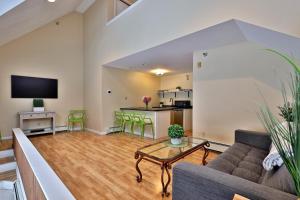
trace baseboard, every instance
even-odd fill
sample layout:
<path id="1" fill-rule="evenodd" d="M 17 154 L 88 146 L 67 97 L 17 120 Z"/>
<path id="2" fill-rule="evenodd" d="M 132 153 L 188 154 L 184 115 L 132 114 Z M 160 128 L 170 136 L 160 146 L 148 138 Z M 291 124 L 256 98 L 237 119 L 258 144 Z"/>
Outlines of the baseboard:
<path id="1" fill-rule="evenodd" d="M 59 132 L 68 131 L 68 127 L 66 126 L 56 126 L 55 129 L 56 132 Z M 10 140 L 14 138 L 11 136 L 4 136 L 3 135 L 2 140 Z M 81 129 L 81 127 L 77 126 L 72 129 L 75 131 L 80 131 Z M 43 128 L 46 129 L 51 127 L 45 127 L 47 128 Z"/>
<path id="2" fill-rule="evenodd" d="M 87 128 L 85 128 L 85 130 L 90 132 L 95 133 L 99 135 L 105 135 L 108 133 L 106 132 L 101 132 L 93 129 Z"/>
<path id="3" fill-rule="evenodd" d="M 59 126 L 55 128 L 56 132 L 68 131 L 68 127 L 66 126 Z M 81 131 L 82 130 L 80 126 L 75 126 L 77 127 L 73 127 L 73 131 Z"/>
<path id="4" fill-rule="evenodd" d="M 10 163 L 1 164 L 0 167 L 0 173 L 10 171 L 16 169 L 17 165 L 16 162 L 8 162 Z"/>
<path id="5" fill-rule="evenodd" d="M 209 141 L 210 145 L 209 149 L 212 150 L 220 152 L 223 152 L 227 150 L 230 146 L 230 145 L 220 143 L 212 141 Z"/>
<path id="6" fill-rule="evenodd" d="M 12 136 L 6 136 L 2 137 L 2 140 L 11 140 L 12 138 Z"/>
<path id="7" fill-rule="evenodd" d="M 14 151 L 11 149 L 12 150 L 8 150 L 0 151 L 0 158 L 11 157 L 15 156 L 14 155 Z"/>

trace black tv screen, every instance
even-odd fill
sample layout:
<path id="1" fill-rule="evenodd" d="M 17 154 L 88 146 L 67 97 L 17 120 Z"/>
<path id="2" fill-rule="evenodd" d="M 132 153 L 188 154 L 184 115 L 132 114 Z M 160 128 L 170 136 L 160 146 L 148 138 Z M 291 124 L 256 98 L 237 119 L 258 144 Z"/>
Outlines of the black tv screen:
<path id="1" fill-rule="evenodd" d="M 58 80 L 56 79 L 39 78 L 33 77 L 20 76 L 12 75 L 11 78 L 11 97 L 14 98 L 58 98 Z"/>

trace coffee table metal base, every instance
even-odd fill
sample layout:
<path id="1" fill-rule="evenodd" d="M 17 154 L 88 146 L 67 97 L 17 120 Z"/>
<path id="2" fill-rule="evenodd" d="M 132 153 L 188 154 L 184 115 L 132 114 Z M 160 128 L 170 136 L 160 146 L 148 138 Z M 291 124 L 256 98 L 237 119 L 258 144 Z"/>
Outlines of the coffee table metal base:
<path id="1" fill-rule="evenodd" d="M 192 151 L 188 152 L 188 154 L 183 154 L 175 159 L 174 160 L 162 161 L 160 162 L 151 158 L 147 157 L 147 155 L 145 154 L 143 154 L 138 151 L 135 154 L 135 159 L 137 159 L 136 166 L 136 170 L 138 174 L 136 177 L 137 182 L 140 183 L 142 180 L 142 173 L 139 167 L 139 163 L 143 160 L 146 160 L 155 164 L 159 165 L 161 169 L 161 175 L 162 193 L 162 197 L 166 196 L 167 198 L 170 194 L 167 189 L 171 181 L 171 176 L 169 170 L 173 169 L 172 168 L 172 164 L 177 161 L 196 151 L 200 149 L 202 149 L 204 150 L 204 154 L 202 160 L 202 164 L 205 165 L 207 164 L 206 159 L 208 157 L 209 151 L 206 147 L 209 147 L 210 145 L 208 141 L 207 143 L 202 146 L 200 146 Z M 165 183 L 164 173 L 166 172 L 167 176 L 167 182 Z"/>

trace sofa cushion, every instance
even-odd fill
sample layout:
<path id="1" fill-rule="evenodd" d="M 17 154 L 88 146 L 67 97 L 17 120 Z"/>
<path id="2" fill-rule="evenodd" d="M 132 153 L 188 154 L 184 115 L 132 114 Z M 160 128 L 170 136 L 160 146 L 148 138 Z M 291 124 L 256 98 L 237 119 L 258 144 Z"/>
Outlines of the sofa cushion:
<path id="1" fill-rule="evenodd" d="M 207 166 L 214 169 L 236 176 L 246 179 L 253 182 L 259 183 L 263 180 L 262 176 L 266 174 L 265 173 L 261 163 L 268 153 L 268 151 L 263 150 L 244 144 L 240 143 L 236 143 L 233 145 L 216 159 L 209 163 Z"/>
<path id="2" fill-rule="evenodd" d="M 235 165 L 231 162 L 225 159 L 218 157 L 220 158 L 216 159 L 208 164 L 207 166 L 211 168 L 215 169 L 219 171 L 221 171 L 228 174 L 232 174 L 233 171 L 236 167 L 236 165 Z"/>
<path id="3" fill-rule="evenodd" d="M 265 175 L 263 177 L 262 182 L 261 184 L 274 188 L 278 189 L 285 192 L 293 194 L 297 194 L 296 193 L 292 178 L 286 167 L 284 165 L 279 168 L 275 169 L 274 169 L 270 171 L 266 171 Z"/>
<path id="4" fill-rule="evenodd" d="M 238 168 L 235 168 L 232 174 L 232 175 L 237 176 L 241 178 L 243 178 L 253 182 L 256 182 L 257 183 L 260 177 L 260 174 L 257 173 L 247 169 L 240 167 L 236 167 Z"/>
<path id="5" fill-rule="evenodd" d="M 261 159 L 254 156 L 248 156 L 247 154 L 246 158 L 245 156 L 243 160 L 246 161 L 248 161 L 252 163 L 254 163 L 258 165 L 259 165 L 263 164 L 261 163 Z"/>
<path id="6" fill-rule="evenodd" d="M 267 151 L 255 148 L 251 148 L 251 149 L 248 153 L 248 154 L 246 155 L 251 156 L 255 158 L 259 158 L 257 159 L 264 160 L 266 156 L 266 154 L 267 156 L 269 152 Z"/>
<path id="7" fill-rule="evenodd" d="M 258 163 L 254 163 L 247 161 L 244 160 L 240 162 L 238 166 L 238 168 L 242 168 L 250 171 L 254 173 L 259 175 L 260 176 L 262 175 L 263 167 L 259 165 L 256 164 Z"/>

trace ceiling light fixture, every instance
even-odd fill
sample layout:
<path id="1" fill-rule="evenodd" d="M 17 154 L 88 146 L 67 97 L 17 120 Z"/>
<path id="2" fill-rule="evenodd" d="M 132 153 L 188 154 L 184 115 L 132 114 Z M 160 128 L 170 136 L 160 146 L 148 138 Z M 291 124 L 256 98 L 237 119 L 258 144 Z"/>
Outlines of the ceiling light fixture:
<path id="1" fill-rule="evenodd" d="M 48 0 L 48 2 L 53 3 L 57 0 Z"/>
<path id="2" fill-rule="evenodd" d="M 153 73 L 157 75 L 158 76 L 162 76 L 166 73 L 168 72 L 168 71 L 164 69 L 158 69 L 160 68 L 156 69 L 155 69 L 151 71 Z"/>

